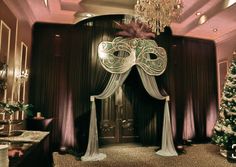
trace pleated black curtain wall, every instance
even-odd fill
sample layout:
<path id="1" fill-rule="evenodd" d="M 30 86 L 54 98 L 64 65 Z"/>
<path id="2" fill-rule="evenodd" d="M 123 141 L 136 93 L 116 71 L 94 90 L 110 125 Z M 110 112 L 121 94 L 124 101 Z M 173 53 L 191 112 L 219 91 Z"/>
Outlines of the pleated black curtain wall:
<path id="1" fill-rule="evenodd" d="M 97 47 L 100 42 L 106 40 L 111 41 L 115 36 L 114 20 L 122 20 L 123 16 L 104 16 L 81 22 L 76 25 L 66 25 L 39 23 L 34 26 L 33 38 L 32 59 L 30 73 L 30 83 L 29 100 L 34 106 L 36 112 L 40 112 L 47 117 L 53 117 L 53 124 L 51 135 L 51 144 L 54 150 L 59 149 L 61 146 L 77 148 L 81 151 L 85 150 L 87 145 L 90 111 L 90 95 L 98 94 L 102 92 L 106 85 L 110 76 L 101 66 L 97 56 Z M 164 33 L 156 39 L 158 44 L 166 49 L 168 54 L 168 64 L 167 69 L 163 75 L 156 78 L 158 85 L 170 95 L 171 99 L 170 104 L 172 125 L 176 143 L 180 143 L 185 139 L 195 139 L 201 142 L 211 135 L 211 130 L 215 120 L 217 101 L 217 93 L 215 45 L 212 41 L 178 37 L 173 37 L 169 30 Z M 140 138 L 140 142 L 145 145 L 161 144 L 162 125 L 163 113 L 163 101 L 155 100 L 146 93 L 143 87 L 139 76 L 135 68 L 130 74 L 123 87 L 128 98 L 131 103 L 136 114 L 136 121 Z"/>
<path id="2" fill-rule="evenodd" d="M 134 119 L 136 135 L 138 135 L 140 143 L 144 145 L 160 145 L 161 143 L 162 128 L 163 118 L 164 105 L 164 101 L 157 100 L 149 95 L 146 91 L 142 84 L 139 74 L 136 68 L 134 66 L 128 77 L 124 83 L 122 88 L 125 95 L 129 101 L 132 106 L 133 111 L 134 115 Z"/>
<path id="3" fill-rule="evenodd" d="M 139 75 L 137 70 L 133 67 L 131 72 L 124 84 L 123 88 L 126 95 L 131 104 L 134 111 L 134 117 L 136 125 L 137 130 L 137 134 L 139 137 L 140 142 L 144 145 L 161 145 L 163 117 L 164 105 L 164 101 L 153 98 L 148 94 L 143 86 Z M 158 36 L 157 36 L 155 40 L 159 46 L 163 47 L 167 51 L 168 57 L 168 65 L 169 67 L 169 62 L 171 58 L 170 51 L 171 46 L 173 37 L 169 28 L 166 28 L 164 33 L 162 33 Z M 163 75 L 156 77 L 157 83 L 161 90 L 163 94 L 166 94 L 167 87 L 166 80 L 168 81 L 171 77 L 171 71 L 168 72 L 168 68 Z"/>
<path id="4" fill-rule="evenodd" d="M 30 87 L 29 102 L 34 105 L 34 112 L 42 112 L 43 116 L 48 117 L 54 118 L 53 123 L 51 137 L 52 135 L 53 148 L 58 147 L 61 143 L 61 131 L 58 130 L 62 128 L 63 116 L 63 109 L 69 105 L 69 103 L 64 104 L 69 97 L 70 88 L 67 81 L 68 66 L 68 62 L 67 58 L 70 53 L 70 38 L 70 34 L 69 36 L 71 30 L 70 26 L 59 26 L 47 24 L 36 24 L 34 27 L 33 47 L 31 67 L 30 72 L 31 72 L 29 81 L 30 83 Z"/>
<path id="5" fill-rule="evenodd" d="M 164 88 L 170 95 L 171 100 L 170 102 L 172 125 L 176 143 L 181 143 L 185 140 L 191 139 L 197 142 L 210 141 L 208 140 L 212 133 L 212 129 L 216 120 L 217 114 L 217 91 L 216 56 L 215 45 L 213 41 L 181 37 L 174 37 L 172 39 L 168 57 L 168 66 L 166 72 L 156 80 L 161 84 L 161 88 Z"/>
<path id="6" fill-rule="evenodd" d="M 212 133 L 212 129 L 216 120 L 217 114 L 217 89 L 216 66 L 216 58 L 215 45 L 213 41 L 190 38 L 182 37 L 173 37 L 169 28 L 166 28 L 164 33 L 163 33 L 155 39 L 158 45 L 166 49 L 168 57 L 168 63 L 167 68 L 163 75 L 156 77 L 156 80 L 162 93 L 170 95 L 170 108 L 172 124 L 172 127 L 176 144 L 182 144 L 187 140 L 194 140 L 194 142 L 208 142 Z M 159 101 L 149 96 L 144 89 L 137 71 L 134 68 L 124 84 L 125 93 L 132 105 L 135 112 L 138 126 L 138 133 L 140 138 L 140 142 L 145 145 L 160 145 L 161 143 L 164 101 Z"/>
<path id="7" fill-rule="evenodd" d="M 69 147 L 79 147 L 80 150 L 85 150 L 87 145 L 89 121 L 90 115 L 90 95 L 99 94 L 105 87 L 108 81 L 110 74 L 103 69 L 100 64 L 97 55 L 97 47 L 100 42 L 104 40 L 113 40 L 116 30 L 114 27 L 114 20 L 119 21 L 124 17 L 122 16 L 116 16 L 116 18 L 111 16 L 109 17 L 103 17 L 82 22 L 74 26 L 70 25 L 62 25 L 38 23 L 34 25 L 33 40 L 33 46 L 31 67 L 29 99 L 30 99 L 30 103 L 34 105 L 35 112 L 41 112 L 45 117 L 54 117 L 51 136 L 53 149 L 58 149 L 62 146 Z"/>
<path id="8" fill-rule="evenodd" d="M 119 21 L 123 18 L 121 16 L 116 18 L 108 17 L 103 17 L 95 19 L 80 23 L 74 27 L 72 35 L 74 46 L 72 47 L 73 53 L 78 53 L 71 55 L 69 64 L 74 64 L 75 68 L 70 69 L 72 75 L 78 75 L 79 72 L 81 76 L 80 82 L 73 81 L 74 87 L 79 88 L 79 93 L 75 93 L 75 91 L 73 91 L 78 98 L 72 102 L 79 108 L 74 108 L 74 112 L 76 132 L 76 137 L 79 147 L 80 151 L 85 151 L 87 146 L 90 114 L 90 96 L 100 94 L 104 89 L 108 82 L 110 75 L 101 65 L 98 58 L 98 52 L 97 48 L 100 42 L 105 40 L 110 41 L 114 38 L 116 31 L 114 24 L 114 20 Z M 79 66 L 80 71 L 72 70 Z M 78 49 L 78 43 L 80 47 Z"/>

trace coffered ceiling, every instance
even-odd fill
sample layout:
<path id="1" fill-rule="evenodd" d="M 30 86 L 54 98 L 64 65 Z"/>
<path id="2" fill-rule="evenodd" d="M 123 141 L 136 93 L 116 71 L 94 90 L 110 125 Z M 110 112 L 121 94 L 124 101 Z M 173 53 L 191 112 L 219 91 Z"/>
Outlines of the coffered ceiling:
<path id="1" fill-rule="evenodd" d="M 132 14 L 136 0 L 3 0 L 19 19 L 27 20 L 32 25 L 36 22 L 64 23 L 69 24 L 73 24 L 79 20 L 95 15 L 118 14 Z M 171 27 L 173 34 L 178 35 L 188 36 L 206 39 L 211 39 L 219 42 L 228 38 L 233 35 L 236 35 L 236 1 L 228 0 L 182 0 L 184 7 L 181 16 L 178 21 L 172 22 Z"/>

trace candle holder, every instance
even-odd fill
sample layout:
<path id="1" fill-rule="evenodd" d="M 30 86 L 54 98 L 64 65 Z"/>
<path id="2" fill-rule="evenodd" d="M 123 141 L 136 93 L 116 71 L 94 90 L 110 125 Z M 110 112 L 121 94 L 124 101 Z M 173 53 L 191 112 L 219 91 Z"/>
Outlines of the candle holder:
<path id="1" fill-rule="evenodd" d="M 7 130 L 5 130 L 1 132 L 0 133 L 0 137 L 5 137 L 14 136 L 18 136 L 22 134 L 23 132 L 21 131 L 13 130 L 13 125 L 18 125 L 22 123 L 24 121 L 20 120 L 14 120 L 8 119 L 10 120 L 0 120 L 0 125 L 2 125 L 7 126 Z"/>
<path id="2" fill-rule="evenodd" d="M 14 125 L 18 125 L 22 123 L 23 121 L 23 119 L 19 119 L 19 116 L 17 112 L 16 112 L 12 114 L 7 113 L 3 112 L 1 112 L 1 115 L 3 115 L 1 120 L 0 121 L 0 125 L 3 126 L 3 131 L 0 132 L 0 137 L 13 136 L 17 136 L 22 134 L 22 132 L 21 131 L 17 131 L 13 130 Z"/>

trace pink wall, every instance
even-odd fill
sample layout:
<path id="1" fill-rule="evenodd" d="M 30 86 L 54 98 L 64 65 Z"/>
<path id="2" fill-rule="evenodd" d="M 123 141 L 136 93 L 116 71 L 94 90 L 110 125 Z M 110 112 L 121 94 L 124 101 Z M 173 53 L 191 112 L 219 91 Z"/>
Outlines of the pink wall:
<path id="1" fill-rule="evenodd" d="M 18 100 L 16 81 L 16 76 L 20 74 L 21 62 L 21 50 L 22 42 L 26 45 L 28 49 L 27 54 L 28 58 L 27 62 L 27 67 L 29 67 L 29 61 L 31 53 L 31 46 L 32 30 L 31 26 L 27 23 L 27 21 L 20 19 L 14 13 L 14 11 L 11 11 L 6 4 L 2 1 L 0 1 L 0 21 L 3 28 L 2 35 L 0 40 L 2 41 L 2 47 L 10 47 L 8 66 L 7 85 L 7 91 L 5 100 L 15 101 L 19 101 Z M 27 90 L 28 92 L 28 83 L 26 82 L 25 88 L 26 88 L 24 93 L 25 95 L 25 101 L 28 101 Z M 0 49 L 0 58 L 4 57 L 5 53 L 3 53 L 4 48 L 2 48 L 2 53 Z M 7 38 L 10 33 L 10 45 L 6 44 L 8 42 Z M 4 100 L 4 98 L 1 98 L 0 100 Z M 23 93 L 22 91 L 21 94 Z"/>
<path id="2" fill-rule="evenodd" d="M 227 39 L 216 44 L 217 60 L 217 64 L 218 82 L 218 91 L 219 105 L 220 103 L 220 99 L 222 92 L 225 79 L 225 78 L 227 71 L 228 67 L 230 66 L 233 54 L 233 53 L 236 49 L 236 35 L 234 35 Z"/>

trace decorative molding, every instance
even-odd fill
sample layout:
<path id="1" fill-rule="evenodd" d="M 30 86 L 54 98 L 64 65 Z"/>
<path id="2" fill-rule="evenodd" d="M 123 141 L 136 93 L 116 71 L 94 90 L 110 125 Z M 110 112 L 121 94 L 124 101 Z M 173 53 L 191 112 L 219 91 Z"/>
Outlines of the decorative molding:
<path id="1" fill-rule="evenodd" d="M 19 23 L 17 18 L 16 20 L 16 26 L 15 41 L 15 47 L 14 60 L 18 59 L 17 58 L 17 54 L 18 48 L 17 50 L 18 46 L 17 48 L 18 44 L 18 29 Z M 14 97 L 15 85 L 16 84 L 15 80 L 15 76 L 16 72 L 15 73 L 16 67 L 16 63 L 15 63 L 13 69 L 14 67 L 13 72 L 13 74 L 14 78 L 12 87 L 11 100 L 12 101 L 14 101 Z M 13 61 L 15 62 L 17 61 Z"/>
<path id="2" fill-rule="evenodd" d="M 8 66 L 9 62 L 10 47 L 11 35 L 11 30 L 9 26 L 2 20 L 0 20 L 0 53 L 1 55 L 2 45 L 2 39 L 3 27 L 5 27 L 8 31 L 7 51 L 7 56 L 6 63 Z M 5 89 L 4 92 L 4 101 L 7 101 L 7 89 Z"/>
<path id="3" fill-rule="evenodd" d="M 21 76 L 23 72 L 24 74 L 27 69 L 27 65 L 28 53 L 28 46 L 23 42 L 21 42 L 20 60 L 20 74 Z M 23 83 L 18 86 L 18 91 L 17 89 L 18 93 L 18 101 L 23 101 L 24 103 L 25 99 L 25 93 L 26 85 L 25 80 Z M 22 94 L 22 99 L 21 96 L 21 92 Z M 25 62 L 22 62 L 23 61 Z"/>
<path id="4" fill-rule="evenodd" d="M 235 38 L 236 34 L 236 30 L 233 30 L 229 32 L 216 39 L 215 38 L 215 42 L 218 44 L 216 45 L 219 45 L 224 42 L 228 41 L 234 38 Z"/>
<path id="5" fill-rule="evenodd" d="M 23 1 L 19 1 L 19 2 L 15 0 L 16 1 L 3 0 L 4 2 L 16 18 L 20 20 L 26 20 L 29 24 L 30 26 L 34 26 L 33 25 L 36 21 L 35 15 L 34 14 L 27 0 Z"/>
<path id="6" fill-rule="evenodd" d="M 122 127 L 123 129 L 127 129 L 129 131 L 133 131 L 134 129 L 134 125 L 133 120 L 123 120 L 122 123 Z"/>
<path id="7" fill-rule="evenodd" d="M 219 80 L 218 85 L 218 95 L 219 101 L 220 103 L 221 95 L 223 90 L 226 74 L 227 76 L 228 64 L 228 60 L 225 60 L 218 62 L 218 82 Z"/>
<path id="8" fill-rule="evenodd" d="M 109 132 L 113 129 L 115 128 L 114 123 L 108 120 L 103 120 L 105 121 L 101 122 L 100 127 L 101 131 L 104 132 Z"/>

